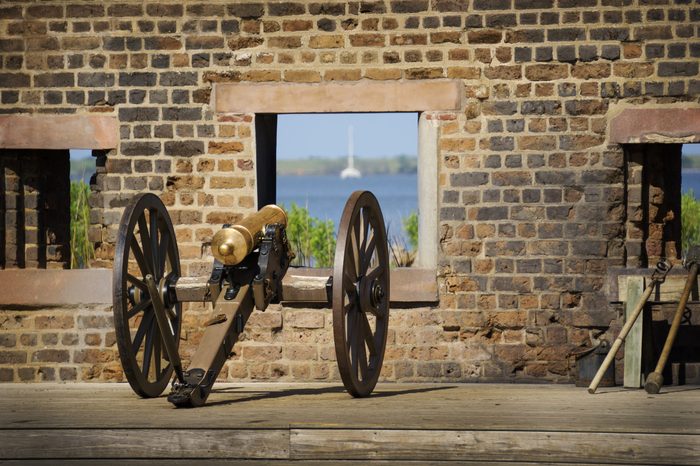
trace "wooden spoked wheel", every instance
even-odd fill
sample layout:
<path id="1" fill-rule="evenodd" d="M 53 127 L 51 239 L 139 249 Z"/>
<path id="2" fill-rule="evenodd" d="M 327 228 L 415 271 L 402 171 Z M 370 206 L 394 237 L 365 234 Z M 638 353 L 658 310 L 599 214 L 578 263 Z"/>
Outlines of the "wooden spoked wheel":
<path id="1" fill-rule="evenodd" d="M 376 198 L 370 191 L 356 191 L 348 199 L 341 218 L 334 261 L 332 301 L 333 311 L 333 330 L 337 362 L 343 383 L 348 392 L 355 397 L 369 396 L 376 384 L 381 370 L 386 344 L 389 316 L 389 256 L 383 216 Z"/>
<path id="2" fill-rule="evenodd" d="M 181 324 L 181 305 L 169 296 L 168 290 L 180 275 L 179 257 L 174 230 L 169 216 L 161 200 L 154 194 L 148 193 L 135 196 L 127 206 L 120 223 L 115 254 L 113 280 L 113 306 L 116 340 L 124 373 L 133 390 L 142 397 L 155 397 L 161 394 L 169 382 L 173 369 L 167 358 L 151 300 L 144 278 L 148 274 L 152 275 L 161 292 L 172 333 L 178 343 Z"/>

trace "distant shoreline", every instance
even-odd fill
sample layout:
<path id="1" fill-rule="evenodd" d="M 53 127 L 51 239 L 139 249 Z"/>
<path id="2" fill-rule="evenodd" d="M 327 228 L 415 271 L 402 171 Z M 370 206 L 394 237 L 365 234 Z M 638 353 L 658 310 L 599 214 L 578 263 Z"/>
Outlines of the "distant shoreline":
<path id="1" fill-rule="evenodd" d="M 277 174 L 281 176 L 338 175 L 347 165 L 347 159 L 343 157 L 305 157 L 307 158 L 277 160 Z M 364 175 L 385 174 L 411 174 L 417 172 L 417 160 L 415 156 L 400 155 L 380 158 L 368 158 L 354 157 L 355 167 Z"/>

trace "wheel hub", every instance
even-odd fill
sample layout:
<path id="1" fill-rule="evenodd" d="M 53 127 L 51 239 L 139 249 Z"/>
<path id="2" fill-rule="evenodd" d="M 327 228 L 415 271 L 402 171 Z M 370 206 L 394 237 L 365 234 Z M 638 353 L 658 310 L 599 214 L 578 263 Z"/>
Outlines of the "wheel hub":
<path id="1" fill-rule="evenodd" d="M 357 286 L 360 304 L 360 306 L 363 312 L 368 312 L 374 315 L 379 315 L 381 314 L 385 296 L 385 292 L 379 279 L 369 279 L 366 277 L 362 277 L 359 282 L 359 286 Z"/>

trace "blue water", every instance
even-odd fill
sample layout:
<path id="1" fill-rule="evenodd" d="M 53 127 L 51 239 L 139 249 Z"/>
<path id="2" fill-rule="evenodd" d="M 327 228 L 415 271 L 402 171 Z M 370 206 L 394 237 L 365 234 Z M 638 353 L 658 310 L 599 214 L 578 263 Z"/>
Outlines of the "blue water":
<path id="1" fill-rule="evenodd" d="M 389 236 L 402 236 L 402 218 L 417 210 L 417 174 L 400 174 L 398 175 L 370 175 L 355 179 L 340 179 L 337 175 L 317 176 L 277 176 L 277 203 L 283 205 L 288 208 L 292 202 L 308 208 L 311 215 L 322 220 L 331 219 L 338 228 L 341 215 L 346 202 L 351 193 L 356 190 L 371 190 L 378 199 L 388 230 Z"/>
<path id="2" fill-rule="evenodd" d="M 683 169 L 681 175 L 681 188 L 683 193 L 687 192 L 688 190 L 692 189 L 694 193 L 696 199 L 700 199 L 700 169 Z"/>

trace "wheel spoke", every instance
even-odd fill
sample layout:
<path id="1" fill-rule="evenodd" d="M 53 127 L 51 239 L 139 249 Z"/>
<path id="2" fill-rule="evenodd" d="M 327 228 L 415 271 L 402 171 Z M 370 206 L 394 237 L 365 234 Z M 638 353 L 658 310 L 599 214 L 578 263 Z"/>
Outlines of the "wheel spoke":
<path id="1" fill-rule="evenodd" d="M 161 338 L 155 338 L 154 345 L 154 354 L 155 372 L 156 378 L 159 378 L 161 373 L 161 352 L 162 342 Z"/>
<path id="2" fill-rule="evenodd" d="M 361 245 L 361 251 L 365 250 L 368 239 L 369 229 L 370 225 L 369 218 L 369 212 L 367 208 L 363 208 L 361 212 L 361 240 L 362 238 Z"/>
<path id="3" fill-rule="evenodd" d="M 142 251 L 135 236 L 132 235 L 130 243 L 131 250 L 143 277 L 144 276 L 152 272 L 150 266 L 145 259 Z"/>
<path id="4" fill-rule="evenodd" d="M 153 350 L 154 342 L 155 327 L 156 327 L 154 320 L 149 327 L 146 337 L 145 348 L 144 346 L 143 363 L 142 372 L 147 381 L 150 368 L 151 358 Z"/>
<path id="5" fill-rule="evenodd" d="M 352 373 L 357 377 L 358 371 L 358 354 L 357 335 L 359 331 L 357 324 L 357 315 L 358 313 L 356 309 L 355 311 L 349 314 L 349 321 L 352 321 L 352 333 L 348 335 L 348 343 L 350 352 Z"/>
<path id="6" fill-rule="evenodd" d="M 141 290 L 146 293 L 148 293 L 148 289 L 146 285 L 143 281 L 136 277 L 132 275 L 127 273 L 127 277 L 126 277 L 128 282 L 131 283 Z"/>
<path id="7" fill-rule="evenodd" d="M 359 365 L 359 374 L 360 378 L 364 381 L 367 377 L 368 368 L 367 363 L 365 340 L 366 336 L 364 331 L 361 325 L 358 325 L 357 340 L 356 345 L 357 345 Z M 362 321 L 363 317 L 362 316 L 358 316 L 358 320 Z M 363 315 L 365 313 L 357 313 Z"/>
<path id="8" fill-rule="evenodd" d="M 153 260 L 153 252 L 151 248 L 151 242 L 149 233 L 147 228 L 145 216 L 143 214 L 138 218 L 139 230 L 139 234 L 141 239 L 141 243 L 146 263 L 150 266 L 149 269 L 151 273 L 155 279 L 155 266 Z"/>
<path id="9" fill-rule="evenodd" d="M 351 248 L 350 252 L 352 257 L 351 265 L 356 277 L 360 278 L 360 271 L 359 269 L 360 265 L 360 261 L 359 240 L 357 236 L 357 227 L 353 225 L 353 230 L 351 234 Z"/>
<path id="10" fill-rule="evenodd" d="M 384 273 L 385 269 L 385 267 L 381 265 L 379 265 L 373 269 L 366 275 L 366 279 L 369 280 L 373 280 L 379 277 Z"/>
<path id="11" fill-rule="evenodd" d="M 166 261 L 168 256 L 167 251 L 168 251 L 170 236 L 165 232 L 161 234 L 161 240 L 159 246 L 159 251 L 158 255 L 159 259 L 159 273 L 161 277 L 165 275 L 165 269 Z"/>
<path id="12" fill-rule="evenodd" d="M 344 273 L 343 276 L 343 285 L 345 289 L 348 293 L 352 291 L 354 292 L 355 288 L 356 279 L 350 276 L 346 273 Z"/>
<path id="13" fill-rule="evenodd" d="M 149 298 L 140 302 L 127 312 L 127 320 L 131 319 L 132 318 L 139 313 L 150 306 L 151 302 L 150 298 Z"/>
<path id="14" fill-rule="evenodd" d="M 361 324 L 363 328 L 364 339 L 366 343 L 370 353 L 370 357 L 373 357 L 376 353 L 376 349 L 374 341 L 374 336 L 366 314 L 362 312 L 361 320 Z"/>
<path id="15" fill-rule="evenodd" d="M 140 347 L 144 337 L 154 318 L 154 312 L 146 313 L 140 323 L 133 341 L 132 346 L 134 353 L 137 353 Z"/>
<path id="16" fill-rule="evenodd" d="M 372 237 L 367 245 L 367 249 L 364 250 L 363 263 L 361 269 L 362 274 L 366 275 L 371 262 L 372 256 L 375 250 L 376 244 L 375 237 L 372 233 Z"/>
<path id="17" fill-rule="evenodd" d="M 154 209 L 149 209 L 149 220 L 150 226 L 149 231 L 151 242 L 151 250 L 153 255 L 154 273 L 154 279 L 159 280 L 162 276 L 162 271 L 160 268 L 160 263 L 158 241 L 158 212 Z"/>

